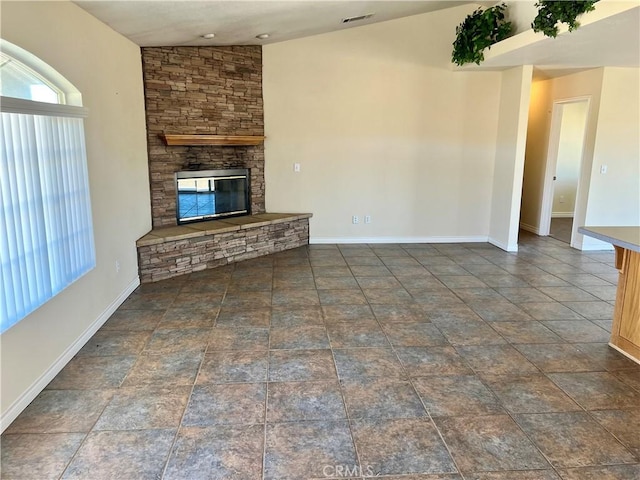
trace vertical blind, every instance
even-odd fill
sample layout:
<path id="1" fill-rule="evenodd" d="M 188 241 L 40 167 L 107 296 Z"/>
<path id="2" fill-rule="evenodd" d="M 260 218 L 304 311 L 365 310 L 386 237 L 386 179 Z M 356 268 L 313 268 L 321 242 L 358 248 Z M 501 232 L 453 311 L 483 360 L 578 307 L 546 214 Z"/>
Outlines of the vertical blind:
<path id="1" fill-rule="evenodd" d="M 83 119 L 49 114 L 17 113 L 2 111 L 0 121 L 0 331 L 3 332 L 55 295 L 95 266 L 95 257 L 83 123 Z"/>

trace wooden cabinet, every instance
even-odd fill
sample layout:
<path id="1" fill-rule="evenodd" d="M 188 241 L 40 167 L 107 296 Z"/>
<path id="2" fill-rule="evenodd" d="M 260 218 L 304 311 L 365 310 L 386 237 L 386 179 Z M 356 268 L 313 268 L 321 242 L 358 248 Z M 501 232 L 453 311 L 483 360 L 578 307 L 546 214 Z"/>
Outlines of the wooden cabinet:
<path id="1" fill-rule="evenodd" d="M 620 269 L 620 274 L 617 292 L 612 331 L 611 343 L 640 362 L 640 253 L 616 246 L 616 267 Z"/>
<path id="2" fill-rule="evenodd" d="M 609 346 L 610 345 L 640 363 L 640 226 L 600 226 L 592 227 L 579 227 L 578 232 L 612 244 L 615 249 L 615 266 L 619 271 L 619 276 L 611 335 Z"/>

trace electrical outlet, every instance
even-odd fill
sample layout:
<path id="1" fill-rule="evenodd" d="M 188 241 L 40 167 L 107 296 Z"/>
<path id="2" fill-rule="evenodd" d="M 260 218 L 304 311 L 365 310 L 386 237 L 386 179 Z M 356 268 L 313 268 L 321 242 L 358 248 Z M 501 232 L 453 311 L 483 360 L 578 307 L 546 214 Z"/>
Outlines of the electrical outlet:
<path id="1" fill-rule="evenodd" d="M 364 218 L 364 223 L 366 224 L 370 224 L 371 222 L 371 217 L 370 215 L 366 215 Z"/>
<path id="2" fill-rule="evenodd" d="M 353 215 L 355 216 L 352 216 L 352 224 L 354 224 L 354 225 L 359 223 L 359 217 L 357 215 Z"/>
<path id="3" fill-rule="evenodd" d="M 116 259 L 115 264 L 116 273 L 119 273 L 120 269 L 120 264 L 118 260 L 117 261 Z"/>

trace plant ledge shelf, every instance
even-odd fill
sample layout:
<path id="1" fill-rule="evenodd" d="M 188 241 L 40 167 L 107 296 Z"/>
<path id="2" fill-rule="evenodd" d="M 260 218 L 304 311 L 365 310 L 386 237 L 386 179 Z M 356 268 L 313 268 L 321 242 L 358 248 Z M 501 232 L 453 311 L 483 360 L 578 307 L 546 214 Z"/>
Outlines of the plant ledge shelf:
<path id="1" fill-rule="evenodd" d="M 266 136 L 242 135 L 221 135 L 199 134 L 159 134 L 159 137 L 164 141 L 167 146 L 252 146 L 262 144 Z"/>

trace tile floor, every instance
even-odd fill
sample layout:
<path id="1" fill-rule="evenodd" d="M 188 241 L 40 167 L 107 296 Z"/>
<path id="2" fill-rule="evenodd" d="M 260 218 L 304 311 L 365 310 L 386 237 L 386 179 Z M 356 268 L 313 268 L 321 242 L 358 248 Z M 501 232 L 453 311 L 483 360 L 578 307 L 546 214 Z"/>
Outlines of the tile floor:
<path id="1" fill-rule="evenodd" d="M 573 218 L 556 217 L 551 219 L 550 228 L 550 236 L 565 243 L 570 244 L 573 224 Z"/>
<path id="2" fill-rule="evenodd" d="M 342 245 L 312 246 L 142 287 L 131 296 L 2 436 L 2 479 L 290 479 L 382 477 L 399 480 L 466 480 L 640 479 L 640 367 L 607 347 L 617 276 L 611 253 L 581 253 L 556 240 L 522 233 L 520 253 L 512 255 L 486 244 Z"/>

